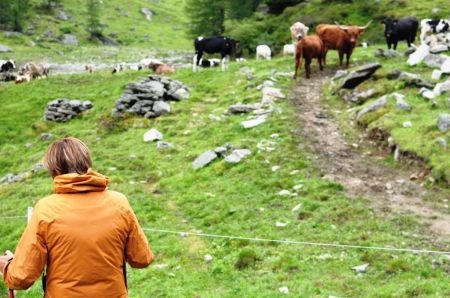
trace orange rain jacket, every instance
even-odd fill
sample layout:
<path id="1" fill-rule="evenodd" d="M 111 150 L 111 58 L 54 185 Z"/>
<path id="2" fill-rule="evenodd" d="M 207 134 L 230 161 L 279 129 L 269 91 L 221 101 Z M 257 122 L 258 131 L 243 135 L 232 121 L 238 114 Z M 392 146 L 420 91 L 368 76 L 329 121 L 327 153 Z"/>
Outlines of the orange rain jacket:
<path id="1" fill-rule="evenodd" d="M 126 197 L 122 193 L 106 190 L 109 178 L 90 170 L 85 175 L 67 174 L 54 177 L 54 194 L 39 201 L 35 206 L 32 217 L 16 249 L 14 258 L 4 269 L 4 282 L 11 289 L 28 289 L 42 273 L 45 265 L 47 266 L 46 298 L 80 297 L 128 297 L 123 272 L 124 261 L 126 261 L 134 268 L 145 268 L 152 262 L 153 256 L 146 238 Z"/>

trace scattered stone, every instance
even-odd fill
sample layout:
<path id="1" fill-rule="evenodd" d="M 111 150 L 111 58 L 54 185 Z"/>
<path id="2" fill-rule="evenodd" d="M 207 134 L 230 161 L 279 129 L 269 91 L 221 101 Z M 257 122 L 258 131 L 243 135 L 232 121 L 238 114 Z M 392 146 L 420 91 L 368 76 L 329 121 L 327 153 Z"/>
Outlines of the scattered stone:
<path id="1" fill-rule="evenodd" d="M 150 142 L 159 141 L 163 139 L 163 134 L 156 129 L 154 128 L 152 128 L 144 134 L 143 138 L 144 142 Z"/>
<path id="2" fill-rule="evenodd" d="M 233 105 L 228 108 L 228 112 L 229 114 L 233 114 L 248 113 L 256 110 L 260 108 L 261 108 L 260 104 L 243 104 L 240 103 Z"/>
<path id="3" fill-rule="evenodd" d="M 367 269 L 369 265 L 368 263 L 365 264 L 353 267 L 352 266 L 352 270 L 354 270 L 360 273 L 362 273 L 366 272 Z"/>
<path id="4" fill-rule="evenodd" d="M 423 96 L 425 98 L 430 100 L 436 97 L 436 94 L 432 91 L 426 88 L 422 88 L 419 90 L 419 94 Z"/>
<path id="5" fill-rule="evenodd" d="M 148 79 L 135 83 L 128 84 L 122 96 L 116 102 L 116 108 L 118 112 L 126 112 L 137 115 L 143 116 L 147 118 L 154 118 L 171 112 L 169 101 L 177 101 L 189 98 L 189 90 L 186 85 L 178 81 L 165 77 L 151 75 Z"/>
<path id="6" fill-rule="evenodd" d="M 142 8 L 141 11 L 145 16 L 146 20 L 150 21 L 152 20 L 153 12 L 151 9 L 147 8 Z"/>
<path id="7" fill-rule="evenodd" d="M 290 196 L 293 194 L 288 190 L 280 190 L 282 191 L 278 192 L 278 195 L 283 196 Z"/>
<path id="8" fill-rule="evenodd" d="M 10 48 L 4 45 L 0 44 L 0 53 L 12 52 L 14 51 Z"/>
<path id="9" fill-rule="evenodd" d="M 449 47 L 446 45 L 442 44 L 439 44 L 431 46 L 429 50 L 431 54 L 432 53 L 438 53 L 445 52 L 449 50 Z"/>
<path id="10" fill-rule="evenodd" d="M 412 122 L 411 121 L 407 121 L 403 123 L 403 127 L 406 128 L 411 128 L 412 126 Z"/>
<path id="11" fill-rule="evenodd" d="M 198 169 L 202 168 L 210 163 L 218 157 L 216 153 L 213 151 L 210 150 L 203 153 L 195 159 L 192 163 L 192 168 L 194 169 Z"/>
<path id="12" fill-rule="evenodd" d="M 337 80 L 341 78 L 346 77 L 348 75 L 348 71 L 344 70 L 337 70 L 335 74 L 332 79 L 333 80 Z"/>
<path id="13" fill-rule="evenodd" d="M 346 101 L 348 102 L 352 102 L 357 104 L 361 104 L 365 102 L 368 99 L 378 94 L 378 92 L 374 89 L 370 89 L 359 92 L 358 90 L 351 91 L 351 92 L 346 89 L 341 89 L 339 93 L 342 98 Z"/>
<path id="14" fill-rule="evenodd" d="M 409 56 L 416 51 L 416 48 L 412 47 L 407 48 L 403 53 L 405 57 L 406 55 L 406 57 Z"/>
<path id="15" fill-rule="evenodd" d="M 214 149 L 214 152 L 218 155 L 224 157 L 226 154 L 228 150 L 226 147 L 218 147 Z"/>
<path id="16" fill-rule="evenodd" d="M 278 144 L 276 142 L 267 140 L 260 140 L 262 141 L 258 142 L 257 147 L 259 150 L 269 152 L 273 151 L 277 148 L 274 147 Z"/>
<path id="17" fill-rule="evenodd" d="M 33 174 L 43 171 L 45 168 L 43 163 L 39 162 L 40 163 L 35 164 L 31 170 L 31 171 Z"/>
<path id="18" fill-rule="evenodd" d="M 288 224 L 289 223 L 279 222 L 277 221 L 275 224 L 276 227 L 286 227 Z"/>
<path id="19" fill-rule="evenodd" d="M 251 150 L 245 149 L 234 149 L 231 154 L 225 157 L 225 161 L 229 163 L 238 163 L 247 156 L 251 154 L 252 153 Z"/>
<path id="20" fill-rule="evenodd" d="M 300 185 L 296 185 L 292 188 L 296 191 L 302 190 L 301 189 L 305 186 L 303 184 L 298 184 Z"/>
<path id="21" fill-rule="evenodd" d="M 391 94 L 395 97 L 396 101 L 396 106 L 397 108 L 405 111 L 410 112 L 412 109 L 411 105 L 404 100 L 404 95 L 397 93 L 395 93 Z"/>
<path id="22" fill-rule="evenodd" d="M 48 103 L 44 113 L 44 121 L 61 122 L 66 122 L 70 120 L 74 117 L 83 112 L 92 108 L 93 106 L 92 102 L 90 101 L 72 100 L 63 98 L 59 98 L 51 101 Z"/>
<path id="23" fill-rule="evenodd" d="M 155 264 L 153 267 L 156 269 L 163 269 L 169 266 L 167 265 L 169 264 Z"/>
<path id="24" fill-rule="evenodd" d="M 372 103 L 369 104 L 357 112 L 357 117 L 358 119 L 367 113 L 376 111 L 386 106 L 387 104 L 387 96 L 382 96 L 382 97 L 378 99 Z"/>
<path id="25" fill-rule="evenodd" d="M 52 140 L 54 138 L 53 134 L 49 133 L 41 133 L 40 138 L 41 141 L 45 141 Z"/>
<path id="26" fill-rule="evenodd" d="M 403 72 L 400 70 L 396 69 L 392 71 L 387 74 L 387 79 L 390 80 L 394 80 L 398 79 L 400 75 Z"/>
<path id="27" fill-rule="evenodd" d="M 264 81 L 260 86 L 259 84 L 256 88 L 257 90 L 261 90 L 266 87 L 272 87 L 274 86 L 274 82 L 270 80 L 268 80 Z"/>
<path id="28" fill-rule="evenodd" d="M 205 262 L 209 262 L 213 260 L 213 257 L 210 255 L 208 254 L 204 256 L 204 258 Z"/>
<path id="29" fill-rule="evenodd" d="M 264 102 L 264 98 L 269 98 L 273 100 L 278 99 L 284 99 L 286 96 L 282 93 L 280 89 L 272 87 L 264 87 L 262 90 L 263 96 L 263 100 Z"/>
<path id="30" fill-rule="evenodd" d="M 134 154 L 131 154 L 129 157 L 130 160 L 136 160 L 137 158 L 138 157 Z"/>
<path id="31" fill-rule="evenodd" d="M 418 64 L 422 62 L 425 57 L 429 54 L 429 46 L 425 44 L 423 44 L 417 48 L 415 52 L 410 55 L 408 60 L 407 63 L 408 65 L 413 66 Z"/>
<path id="32" fill-rule="evenodd" d="M 342 82 L 341 88 L 348 89 L 353 89 L 360 84 L 372 77 L 372 76 L 381 66 L 381 64 L 377 63 L 370 63 L 372 64 L 367 64 L 356 69 L 352 71 L 343 79 L 343 84 Z"/>
<path id="33" fill-rule="evenodd" d="M 163 150 L 164 149 L 170 149 L 174 148 L 173 144 L 169 143 L 170 142 L 161 141 L 157 141 L 157 149 Z"/>
<path id="34" fill-rule="evenodd" d="M 257 118 L 241 122 L 241 125 L 245 128 L 252 128 L 257 126 L 265 122 L 267 118 L 267 116 L 265 115 L 264 115 L 257 117 Z"/>
<path id="35" fill-rule="evenodd" d="M 397 58 L 402 56 L 400 53 L 395 50 L 392 49 L 386 50 L 379 48 L 375 50 L 375 57 L 384 58 Z"/>
<path id="36" fill-rule="evenodd" d="M 423 61 L 426 66 L 430 68 L 441 68 L 441 65 L 446 61 L 448 57 L 443 55 L 429 54 L 424 58 L 424 60 Z"/>
<path id="37" fill-rule="evenodd" d="M 434 94 L 437 96 L 441 95 L 443 93 L 449 92 L 450 90 L 450 80 L 444 81 L 446 82 L 436 84 L 433 90 Z"/>
<path id="38" fill-rule="evenodd" d="M 447 141 L 442 137 L 438 137 L 436 140 L 439 145 L 445 149 L 449 148 L 448 147 Z"/>
<path id="39" fill-rule="evenodd" d="M 222 117 L 211 114 L 207 117 L 210 119 L 210 120 L 220 122 L 218 121 L 222 121 Z"/>
<path id="40" fill-rule="evenodd" d="M 61 38 L 61 43 L 65 45 L 71 45 L 75 46 L 79 44 L 77 37 L 73 35 L 69 34 L 63 34 Z"/>
<path id="41" fill-rule="evenodd" d="M 65 21 L 67 21 L 69 19 L 65 12 L 63 10 L 59 10 L 58 9 L 57 14 L 58 19 Z"/>
<path id="42" fill-rule="evenodd" d="M 27 148 L 31 148 L 33 145 L 30 143 L 26 143 L 25 146 Z"/>
<path id="43" fill-rule="evenodd" d="M 442 75 L 442 71 L 436 69 L 434 70 L 433 70 L 431 78 L 435 80 L 440 80 L 440 79 Z"/>
<path id="44" fill-rule="evenodd" d="M 402 72 L 398 78 L 398 80 L 405 82 L 408 85 L 419 87 L 433 88 L 434 86 L 435 85 L 421 78 L 420 75 L 412 73 L 406 72 Z"/>
<path id="45" fill-rule="evenodd" d="M 280 293 L 285 294 L 289 294 L 289 290 L 288 287 L 280 287 L 279 290 Z"/>
<path id="46" fill-rule="evenodd" d="M 276 165 L 277 166 L 272 166 L 271 170 L 273 171 L 271 172 L 275 172 L 279 170 L 280 168 L 280 166 Z"/>
<path id="47" fill-rule="evenodd" d="M 450 72 L 450 58 L 448 58 L 441 66 L 440 68 L 443 73 L 449 74 Z"/>
<path id="48" fill-rule="evenodd" d="M 301 202 L 300 204 L 297 204 L 297 205 L 293 207 L 291 211 L 294 212 L 298 211 L 301 207 L 302 206 Z"/>
<path id="49" fill-rule="evenodd" d="M 443 132 L 444 132 L 450 129 L 450 114 L 440 114 L 438 120 L 437 125 L 440 131 Z"/>

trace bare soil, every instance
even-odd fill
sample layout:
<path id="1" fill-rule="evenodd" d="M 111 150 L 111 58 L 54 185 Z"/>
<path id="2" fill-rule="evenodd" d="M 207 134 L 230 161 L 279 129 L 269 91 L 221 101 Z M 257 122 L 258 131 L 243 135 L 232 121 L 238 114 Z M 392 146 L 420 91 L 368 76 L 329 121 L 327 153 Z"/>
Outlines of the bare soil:
<path id="1" fill-rule="evenodd" d="M 325 104 L 321 102 L 322 88 L 330 79 L 334 72 L 328 70 L 320 73 L 314 71 L 311 79 L 307 80 L 303 76 L 298 79 L 293 94 L 293 98 L 301 128 L 296 132 L 303 140 L 307 150 L 312 153 L 312 157 L 325 178 L 340 183 L 344 186 L 349 197 L 362 197 L 370 199 L 374 206 L 379 210 L 417 215 L 418 219 L 428 226 L 431 232 L 446 241 L 450 240 L 450 215 L 433 207 L 423 199 L 432 196 L 435 191 L 437 196 L 439 191 L 427 189 L 420 184 L 410 180 L 411 171 L 382 164 L 372 156 L 365 155 L 359 150 L 347 144 L 346 140 L 340 131 L 338 122 L 327 111 Z"/>

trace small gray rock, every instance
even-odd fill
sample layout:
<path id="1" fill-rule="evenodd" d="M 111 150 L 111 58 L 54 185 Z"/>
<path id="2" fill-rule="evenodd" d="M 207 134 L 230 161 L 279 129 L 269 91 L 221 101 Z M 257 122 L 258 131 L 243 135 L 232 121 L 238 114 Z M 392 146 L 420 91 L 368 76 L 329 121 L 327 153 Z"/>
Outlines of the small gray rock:
<path id="1" fill-rule="evenodd" d="M 143 138 L 144 142 L 149 142 L 158 141 L 163 139 L 163 134 L 156 129 L 154 128 L 152 128 L 144 134 Z"/>
<path id="2" fill-rule="evenodd" d="M 395 97 L 396 101 L 396 106 L 397 108 L 405 111 L 410 112 L 412 109 L 411 105 L 404 100 L 404 95 L 398 94 L 399 93 L 394 93 L 393 96 Z"/>
<path id="3" fill-rule="evenodd" d="M 384 96 L 369 104 L 357 112 L 357 117 L 358 119 L 367 113 L 376 111 L 386 106 L 387 104 L 387 98 L 388 97 Z"/>
<path id="4" fill-rule="evenodd" d="M 420 77 L 420 75 L 412 73 L 406 72 L 402 72 L 399 77 L 398 80 L 405 82 L 408 85 L 419 87 L 433 88 L 434 86 L 435 85 L 429 82 L 428 82 Z"/>
<path id="5" fill-rule="evenodd" d="M 198 169 L 202 168 L 210 163 L 218 157 L 216 153 L 213 151 L 210 150 L 203 153 L 195 159 L 192 163 L 192 168 L 194 169 Z"/>
<path id="6" fill-rule="evenodd" d="M 230 106 L 228 109 L 228 113 L 230 114 L 234 114 L 247 113 L 251 112 L 260 108 L 260 105 L 258 104 L 239 104 L 241 103 Z"/>
<path id="7" fill-rule="evenodd" d="M 77 37 L 71 34 L 63 34 L 61 38 L 61 43 L 65 45 L 70 45 L 75 46 L 79 44 Z"/>
<path id="8" fill-rule="evenodd" d="M 170 149 L 174 148 L 173 144 L 172 144 L 168 142 L 162 141 L 158 141 L 157 144 L 157 149 Z"/>
<path id="9" fill-rule="evenodd" d="M 0 44 L 0 53 L 12 52 L 12 49 L 4 45 Z"/>
<path id="10" fill-rule="evenodd" d="M 437 125 L 440 131 L 443 132 L 444 132 L 450 129 L 450 114 L 440 114 L 438 120 Z"/>
<path id="11" fill-rule="evenodd" d="M 169 114 L 171 110 L 170 106 L 167 102 L 161 101 L 155 101 L 153 107 L 153 111 L 156 115 L 160 116 L 159 115 Z"/>
<path id="12" fill-rule="evenodd" d="M 447 141 L 442 137 L 438 137 L 436 140 L 439 145 L 445 149 L 449 148 L 448 147 Z"/>
<path id="13" fill-rule="evenodd" d="M 423 61 L 426 66 L 430 68 L 440 68 L 447 58 L 446 56 L 433 54 L 428 54 L 424 59 Z"/>
<path id="14" fill-rule="evenodd" d="M 449 50 L 449 47 L 446 45 L 442 44 L 439 44 L 431 46 L 429 51 L 432 53 L 438 53 L 445 52 Z"/>
<path id="15" fill-rule="evenodd" d="M 229 163 L 238 163 L 247 156 L 251 154 L 251 150 L 245 149 L 234 149 L 231 154 L 225 157 L 225 161 Z"/>
<path id="16" fill-rule="evenodd" d="M 40 136 L 40 140 L 42 141 L 46 141 L 51 140 L 55 137 L 50 133 L 42 133 Z"/>

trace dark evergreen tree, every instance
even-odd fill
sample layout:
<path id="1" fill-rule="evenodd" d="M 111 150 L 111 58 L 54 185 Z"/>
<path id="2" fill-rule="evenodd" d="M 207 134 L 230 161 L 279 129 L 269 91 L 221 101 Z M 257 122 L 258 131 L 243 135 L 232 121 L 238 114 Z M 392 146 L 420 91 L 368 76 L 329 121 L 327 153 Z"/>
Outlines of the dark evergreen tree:
<path id="1" fill-rule="evenodd" d="M 90 38 L 98 37 L 102 36 L 102 29 L 103 29 L 100 22 L 100 4 L 99 0 L 87 0 L 87 25 L 86 29 L 90 34 Z"/>
<path id="2" fill-rule="evenodd" d="M 190 32 L 192 36 L 199 36 L 201 35 L 206 36 L 221 35 L 224 31 L 225 10 L 227 5 L 226 1 L 212 0 L 187 0 L 186 7 L 186 11 L 190 18 Z"/>

